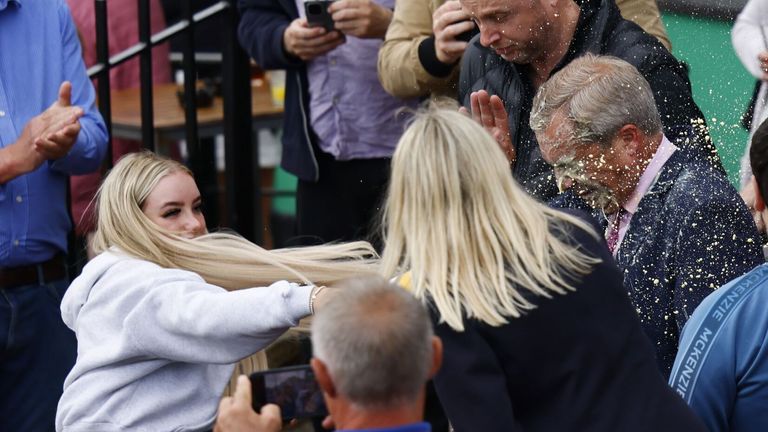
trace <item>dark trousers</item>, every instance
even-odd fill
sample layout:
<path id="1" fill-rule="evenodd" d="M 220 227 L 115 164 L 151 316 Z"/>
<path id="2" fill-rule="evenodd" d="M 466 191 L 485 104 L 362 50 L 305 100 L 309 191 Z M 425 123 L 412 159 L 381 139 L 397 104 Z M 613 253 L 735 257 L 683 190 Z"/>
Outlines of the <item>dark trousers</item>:
<path id="1" fill-rule="evenodd" d="M 58 401 L 62 393 L 64 379 L 74 364 L 77 352 L 76 336 L 62 321 L 60 309 L 61 299 L 70 283 L 67 279 L 41 285 L 37 284 L 0 289 L 0 427 L 3 431 L 26 432 L 45 432 L 54 430 L 54 422 Z"/>
<path id="2" fill-rule="evenodd" d="M 362 159 L 347 161 L 337 161 L 329 154 L 316 150 L 319 168 L 319 182 L 312 182 L 299 180 L 297 190 L 297 225 L 298 243 L 304 245 L 338 241 L 369 240 L 376 246 L 380 245 L 378 229 L 380 211 L 388 185 L 390 162 L 390 158 Z"/>

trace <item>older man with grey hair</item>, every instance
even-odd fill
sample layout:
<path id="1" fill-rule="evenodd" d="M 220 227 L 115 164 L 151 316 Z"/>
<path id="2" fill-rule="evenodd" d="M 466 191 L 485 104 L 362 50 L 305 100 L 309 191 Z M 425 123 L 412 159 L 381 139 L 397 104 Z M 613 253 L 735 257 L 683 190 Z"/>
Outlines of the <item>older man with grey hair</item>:
<path id="1" fill-rule="evenodd" d="M 530 122 L 545 160 L 553 166 L 559 189 L 568 191 L 554 199 L 553 205 L 573 207 L 586 204 L 606 223 L 606 240 L 624 274 L 624 283 L 643 323 L 644 330 L 656 347 L 659 369 L 667 376 L 674 360 L 681 328 L 701 300 L 724 283 L 747 272 L 762 260 L 759 237 L 746 207 L 723 173 L 707 162 L 674 145 L 663 134 L 661 121 L 649 84 L 633 66 L 621 59 L 590 54 L 573 61 L 541 86 L 533 101 Z"/>
<path id="2" fill-rule="evenodd" d="M 442 343 L 434 334 L 428 314 L 423 305 L 405 290 L 379 277 L 367 277 L 348 281 L 339 288 L 339 294 L 314 316 L 311 329 L 314 354 L 311 365 L 321 389 L 336 430 L 375 430 L 379 432 L 430 432 L 430 424 L 422 421 L 427 381 L 438 371 L 442 360 Z M 267 405 L 260 415 L 249 408 L 249 403 L 240 403 L 236 400 L 223 402 L 215 430 L 222 432 L 234 431 L 273 432 L 280 430 L 280 412 L 274 405 Z M 238 386 L 248 387 L 249 381 L 243 377 Z M 250 393 L 237 390 L 247 397 Z"/>

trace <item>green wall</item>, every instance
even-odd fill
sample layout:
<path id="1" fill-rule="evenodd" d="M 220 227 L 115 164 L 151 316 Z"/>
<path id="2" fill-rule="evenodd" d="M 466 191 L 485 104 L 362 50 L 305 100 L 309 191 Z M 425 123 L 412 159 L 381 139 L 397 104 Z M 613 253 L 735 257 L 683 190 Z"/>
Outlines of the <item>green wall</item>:
<path id="1" fill-rule="evenodd" d="M 736 183 L 739 161 L 744 150 L 748 134 L 740 125 L 740 119 L 752 94 L 754 79 L 742 66 L 732 48 L 730 34 L 732 23 L 675 14 L 664 14 L 663 19 L 672 42 L 674 54 L 689 65 L 694 98 L 704 113 L 714 141 L 732 182 Z"/>

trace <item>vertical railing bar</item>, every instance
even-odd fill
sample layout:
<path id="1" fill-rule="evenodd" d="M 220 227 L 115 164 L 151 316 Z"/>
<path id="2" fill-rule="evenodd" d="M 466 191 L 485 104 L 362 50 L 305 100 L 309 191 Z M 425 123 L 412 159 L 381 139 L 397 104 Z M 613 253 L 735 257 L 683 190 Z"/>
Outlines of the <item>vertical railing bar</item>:
<path id="1" fill-rule="evenodd" d="M 197 117 L 196 78 L 194 31 L 195 28 L 192 1 L 184 0 L 182 4 L 183 19 L 189 24 L 185 31 L 183 42 L 184 92 L 187 147 L 190 153 L 190 159 L 194 159 L 191 155 L 196 152 L 199 153 L 199 145 Z"/>
<path id="2" fill-rule="evenodd" d="M 139 41 L 145 45 L 140 54 L 140 86 L 141 108 L 141 120 L 142 138 L 143 146 L 148 149 L 154 151 L 155 149 L 153 104 L 152 54 L 151 31 L 151 18 L 149 0 L 138 0 L 138 11 Z"/>
<path id="3" fill-rule="evenodd" d="M 249 58 L 240 46 L 237 37 L 238 13 L 234 4 L 230 3 L 230 7 L 224 14 L 224 27 L 222 71 L 225 78 L 222 83 L 224 119 L 225 155 L 227 168 L 226 175 L 227 206 L 229 217 L 229 225 L 235 229 L 242 235 L 258 244 L 262 244 L 262 221 L 260 183 L 257 141 L 252 140 L 251 113 L 251 97 L 249 63 Z"/>
<path id="4" fill-rule="evenodd" d="M 108 141 L 106 161 L 108 167 L 112 166 L 112 126 L 111 105 L 110 82 L 109 53 L 109 37 L 107 21 L 107 0 L 94 0 L 95 15 L 96 23 L 96 46 L 97 62 L 103 65 L 107 65 L 98 75 L 98 86 L 97 90 L 98 102 L 98 108 L 104 120 L 108 135 Z"/>

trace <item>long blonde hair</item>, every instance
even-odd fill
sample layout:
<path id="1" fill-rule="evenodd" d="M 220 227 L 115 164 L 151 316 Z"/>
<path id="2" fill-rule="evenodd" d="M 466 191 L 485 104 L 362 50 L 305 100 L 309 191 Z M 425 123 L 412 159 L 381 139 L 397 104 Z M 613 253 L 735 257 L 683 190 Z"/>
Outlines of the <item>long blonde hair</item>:
<path id="1" fill-rule="evenodd" d="M 522 291 L 526 290 L 536 295 L 550 297 L 552 293 L 564 294 L 574 288 L 568 281 L 590 272 L 599 259 L 586 254 L 566 241 L 573 229 L 581 229 L 597 237 L 593 229 L 579 218 L 549 208 L 528 196 L 512 178 L 508 162 L 495 140 L 479 125 L 453 108 L 443 108 L 434 104 L 417 115 L 400 140 L 392 161 L 392 172 L 383 222 L 385 248 L 382 257 L 382 273 L 391 277 L 411 271 L 412 290 L 417 297 L 431 300 L 437 308 L 443 321 L 459 332 L 463 330 L 463 314 L 494 326 L 504 325 L 509 317 L 518 317 L 533 306 Z"/>
<path id="2" fill-rule="evenodd" d="M 180 171 L 193 175 L 188 169 L 178 162 L 145 151 L 128 155 L 120 160 L 105 179 L 97 194 L 98 221 L 94 241 L 94 249 L 98 253 L 117 246 L 123 253 L 169 268 L 177 268 L 195 272 L 210 283 L 230 290 L 265 285 L 283 279 L 312 284 L 330 284 L 347 277 L 376 272 L 378 264 L 375 251 L 367 242 L 360 242 L 268 251 L 235 234 L 222 232 L 209 234 L 193 239 L 186 239 L 162 229 L 146 217 L 141 209 L 145 201 L 160 180 L 169 174 Z"/>

